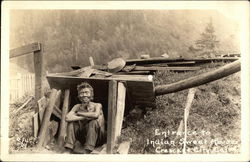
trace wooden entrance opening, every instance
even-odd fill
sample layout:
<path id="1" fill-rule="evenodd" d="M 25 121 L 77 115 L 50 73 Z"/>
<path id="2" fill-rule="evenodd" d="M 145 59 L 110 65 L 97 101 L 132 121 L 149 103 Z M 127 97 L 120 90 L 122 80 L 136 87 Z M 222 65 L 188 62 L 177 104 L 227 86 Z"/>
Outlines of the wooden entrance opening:
<path id="1" fill-rule="evenodd" d="M 69 111 L 75 104 L 79 103 L 77 96 L 77 91 L 76 89 L 77 85 L 84 81 L 89 83 L 93 87 L 94 91 L 94 101 L 102 104 L 107 127 L 107 147 L 106 151 L 109 155 L 113 153 L 113 149 L 116 143 L 117 137 L 121 136 L 122 123 L 125 110 L 137 105 L 148 106 L 154 106 L 155 104 L 154 87 L 152 79 L 147 76 L 143 76 L 139 78 L 133 77 L 129 77 L 125 78 L 119 75 L 115 75 L 110 77 L 102 78 L 90 78 L 67 76 L 61 76 L 57 74 L 48 74 L 47 78 L 51 88 L 56 91 L 62 90 L 63 91 L 70 91 L 70 96 Z M 61 122 L 65 119 L 62 112 Z"/>

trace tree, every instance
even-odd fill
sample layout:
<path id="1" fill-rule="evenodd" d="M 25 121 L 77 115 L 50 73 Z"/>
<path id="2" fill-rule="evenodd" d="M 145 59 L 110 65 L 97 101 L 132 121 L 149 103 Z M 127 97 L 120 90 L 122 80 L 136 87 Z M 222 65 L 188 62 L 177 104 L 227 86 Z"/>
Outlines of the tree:
<path id="1" fill-rule="evenodd" d="M 207 25 L 204 32 L 200 34 L 200 39 L 198 39 L 195 43 L 195 48 L 193 45 L 189 47 L 189 50 L 193 52 L 198 52 L 202 55 L 206 55 L 210 56 L 213 55 L 218 52 L 217 51 L 219 45 L 219 41 L 217 40 L 217 36 L 216 36 L 214 27 L 211 18 L 210 21 Z"/>

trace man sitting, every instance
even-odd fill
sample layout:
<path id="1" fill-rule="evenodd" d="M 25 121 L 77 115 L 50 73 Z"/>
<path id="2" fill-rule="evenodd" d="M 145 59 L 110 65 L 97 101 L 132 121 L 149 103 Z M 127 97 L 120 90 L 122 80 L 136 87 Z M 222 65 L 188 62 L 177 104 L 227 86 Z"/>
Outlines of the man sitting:
<path id="1" fill-rule="evenodd" d="M 71 149 L 75 153 L 89 153 L 93 151 L 95 147 L 103 144 L 105 127 L 104 126 L 104 117 L 101 104 L 92 102 L 94 95 L 92 86 L 86 82 L 83 82 L 77 86 L 78 95 L 79 101 L 80 99 L 81 104 L 76 104 L 72 109 L 66 116 L 66 121 L 68 122 L 67 135 L 65 147 Z"/>

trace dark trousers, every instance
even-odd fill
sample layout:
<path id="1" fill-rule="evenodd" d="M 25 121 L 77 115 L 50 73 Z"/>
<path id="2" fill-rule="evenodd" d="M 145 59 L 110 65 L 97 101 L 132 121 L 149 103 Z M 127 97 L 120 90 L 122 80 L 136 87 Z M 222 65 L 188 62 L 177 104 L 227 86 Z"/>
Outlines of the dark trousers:
<path id="1" fill-rule="evenodd" d="M 102 135 L 100 130 L 100 126 L 97 120 L 80 120 L 82 121 L 78 121 L 70 122 L 68 123 L 67 134 L 66 142 L 65 147 L 67 147 L 73 150 L 81 144 L 83 147 L 83 149 L 87 149 L 88 150 L 93 151 L 96 145 L 100 144 Z"/>

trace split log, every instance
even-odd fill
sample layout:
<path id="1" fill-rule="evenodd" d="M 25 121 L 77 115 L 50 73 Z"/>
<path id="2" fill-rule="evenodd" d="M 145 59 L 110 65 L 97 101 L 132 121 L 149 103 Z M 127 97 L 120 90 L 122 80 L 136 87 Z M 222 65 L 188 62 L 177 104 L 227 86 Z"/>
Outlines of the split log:
<path id="1" fill-rule="evenodd" d="M 231 63 L 219 68 L 219 69 L 209 72 L 196 76 L 174 83 L 167 85 L 160 85 L 155 87 L 155 95 L 157 96 L 175 92 L 194 87 L 211 82 L 222 78 L 237 72 L 240 71 L 240 60 L 239 60 L 232 63 Z"/>
<path id="2" fill-rule="evenodd" d="M 59 133 L 58 142 L 59 146 L 63 146 L 66 135 L 67 125 L 66 119 L 65 119 L 69 109 L 69 98 L 70 92 L 68 88 L 66 91 L 65 89 L 64 99 L 62 111 L 62 115 L 60 125 Z"/>
<path id="3" fill-rule="evenodd" d="M 157 66 L 159 67 L 154 66 L 152 67 L 141 66 L 137 66 L 132 70 L 135 71 L 155 71 L 164 70 L 179 71 L 191 71 L 198 70 L 201 68 L 199 67 L 161 67 Z"/>
<path id="4" fill-rule="evenodd" d="M 165 63 L 170 62 L 185 61 L 205 62 L 204 63 L 206 62 L 221 61 L 235 61 L 239 59 L 234 57 L 230 57 L 224 58 L 226 57 L 216 58 L 168 58 L 158 57 L 154 57 L 156 58 L 142 59 L 135 59 L 127 60 L 126 63 L 127 65 L 138 64 L 136 65 L 155 63 Z"/>
<path id="5" fill-rule="evenodd" d="M 43 146 L 46 136 L 48 129 L 50 118 L 53 111 L 54 106 L 56 103 L 56 99 L 58 98 L 57 96 L 61 94 L 61 93 L 60 89 L 59 91 L 55 89 L 52 89 L 49 99 L 49 103 L 44 113 L 42 122 L 38 137 L 39 138 L 38 145 L 36 146 L 40 147 Z"/>
<path id="6" fill-rule="evenodd" d="M 116 113 L 117 99 L 117 81 L 113 80 L 109 81 L 109 86 L 108 103 L 108 115 L 107 132 L 107 154 L 111 154 L 113 153 L 113 149 L 115 145 L 115 117 Z"/>
<path id="7" fill-rule="evenodd" d="M 129 72 L 119 72 L 115 74 L 117 75 L 146 75 L 150 74 L 150 71 L 131 71 Z"/>

